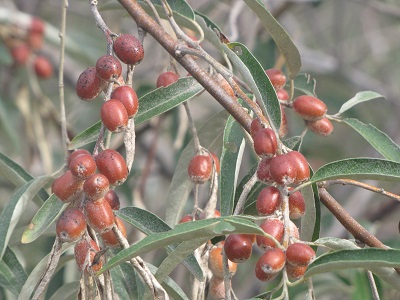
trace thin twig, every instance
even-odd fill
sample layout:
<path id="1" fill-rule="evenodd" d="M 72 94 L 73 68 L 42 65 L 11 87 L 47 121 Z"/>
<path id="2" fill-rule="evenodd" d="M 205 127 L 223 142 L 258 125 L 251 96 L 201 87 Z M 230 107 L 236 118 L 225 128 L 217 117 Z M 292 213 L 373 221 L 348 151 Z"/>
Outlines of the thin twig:
<path id="1" fill-rule="evenodd" d="M 97 27 L 101 29 L 104 34 L 106 38 L 107 44 L 107 51 L 108 55 L 112 55 L 113 51 L 113 41 L 112 36 L 114 35 L 110 29 L 108 27 L 101 16 L 97 8 L 98 1 L 96 0 L 91 0 L 90 3 L 91 10 L 96 22 Z"/>
<path id="2" fill-rule="evenodd" d="M 257 173 L 255 172 L 249 180 L 244 186 L 241 194 L 236 205 L 236 207 L 233 214 L 236 215 L 241 214 L 248 195 L 250 192 L 252 188 L 256 183 L 258 180 Z"/>
<path id="3" fill-rule="evenodd" d="M 380 300 L 380 298 L 378 290 L 376 285 L 375 280 L 371 271 L 367 270 L 366 271 L 366 272 L 371 289 L 372 295 L 374 300 Z"/>
<path id="4" fill-rule="evenodd" d="M 224 249 L 222 249 L 222 253 L 223 269 L 224 278 L 225 296 L 224 300 L 231 300 L 231 277 L 232 277 L 229 270 L 229 263 Z"/>

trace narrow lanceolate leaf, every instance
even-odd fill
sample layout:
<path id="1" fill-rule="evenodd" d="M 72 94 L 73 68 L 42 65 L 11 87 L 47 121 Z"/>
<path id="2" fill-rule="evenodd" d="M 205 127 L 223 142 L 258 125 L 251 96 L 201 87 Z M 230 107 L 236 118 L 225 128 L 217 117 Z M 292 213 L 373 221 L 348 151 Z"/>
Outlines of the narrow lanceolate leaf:
<path id="1" fill-rule="evenodd" d="M 24 214 L 25 208 L 27 204 L 47 183 L 51 178 L 50 176 L 43 176 L 29 181 L 15 191 L 3 209 L 0 215 L 0 258 L 2 258 L 10 237 L 21 216 Z"/>
<path id="2" fill-rule="evenodd" d="M 342 239 L 333 237 L 324 237 L 326 238 L 321 238 L 314 241 L 314 243 L 320 245 L 318 246 L 323 246 L 328 248 L 332 250 L 345 250 L 358 249 L 359 247 L 352 241 L 346 239 Z"/>
<path id="3" fill-rule="evenodd" d="M 300 232 L 301 240 L 308 241 L 313 241 L 318 237 L 319 233 L 319 224 L 318 209 L 316 205 L 317 201 L 314 197 L 313 187 L 314 186 L 310 185 L 305 187 L 300 191 L 303 196 L 305 201 L 306 207 L 305 215 L 302 217 L 301 228 Z"/>
<path id="4" fill-rule="evenodd" d="M 167 2 L 172 10 L 174 12 L 178 13 L 183 16 L 187 17 L 189 19 L 194 20 L 194 13 L 192 9 L 185 0 L 167 0 Z M 154 0 L 150 1 L 157 5 L 162 6 L 162 1 L 160 0 Z"/>
<path id="5" fill-rule="evenodd" d="M 137 115 L 135 117 L 135 126 L 139 125 L 155 116 L 159 115 L 168 111 L 182 103 L 192 98 L 202 91 L 203 87 L 192 77 L 184 77 L 186 78 L 181 78 L 176 82 L 167 87 L 159 88 L 145 95 L 139 99 L 139 107 Z M 68 146 L 69 150 L 77 149 L 89 143 L 96 141 L 102 123 L 99 121 L 79 134 L 72 140 Z"/>
<path id="6" fill-rule="evenodd" d="M 28 173 L 19 165 L 4 154 L 0 153 L 0 175 L 8 180 L 17 187 L 21 186 L 34 178 Z M 49 196 L 47 192 L 43 189 L 38 192 L 37 196 L 44 202 Z"/>
<path id="7" fill-rule="evenodd" d="M 228 56 L 232 61 L 235 66 L 239 66 L 238 70 L 243 76 L 245 81 L 251 88 L 259 102 L 260 105 L 264 113 L 271 122 L 271 126 L 275 131 L 279 130 L 281 122 L 281 114 L 280 105 L 274 88 L 264 70 L 258 61 L 248 49 L 243 44 L 235 42 L 227 45 L 232 51 L 227 53 Z M 247 69 L 248 70 L 243 69 L 241 65 L 236 63 L 235 55 L 243 62 Z M 248 71 L 250 75 L 249 77 Z"/>
<path id="8" fill-rule="evenodd" d="M 349 178 L 356 180 L 365 179 L 385 180 L 390 181 L 400 179 L 400 163 L 387 160 L 368 158 L 352 158 L 333 162 L 325 165 L 318 169 L 312 177 L 310 183 L 318 182 L 326 180 Z"/>
<path id="9" fill-rule="evenodd" d="M 223 148 L 221 158 L 221 164 L 220 195 L 220 211 L 222 216 L 227 216 L 232 214 L 234 209 L 235 190 L 236 190 L 238 175 L 242 159 L 245 143 L 243 130 L 240 125 L 236 122 L 232 116 L 230 116 L 226 124 L 223 137 Z"/>
<path id="10" fill-rule="evenodd" d="M 275 18 L 272 15 L 265 6 L 261 0 L 244 0 L 249 7 L 254 11 L 259 18 L 261 22 L 268 31 L 274 40 L 278 47 L 282 55 L 285 59 L 289 72 L 290 79 L 294 79 L 299 71 L 301 67 L 301 60 L 300 53 L 288 34 Z"/>
<path id="11" fill-rule="evenodd" d="M 16 256 L 12 250 L 8 246 L 5 251 L 2 259 L 0 262 L 0 280 L 1 286 L 8 289 L 12 292 L 17 295 L 20 293 L 21 289 L 27 278 L 27 274 Z"/>
<path id="12" fill-rule="evenodd" d="M 362 91 L 364 92 L 359 92 L 352 98 L 343 104 L 339 110 L 340 111 L 336 114 L 339 115 L 348 110 L 354 106 L 360 103 L 372 100 L 379 99 L 384 99 L 385 97 L 378 93 L 370 91 Z"/>
<path id="13" fill-rule="evenodd" d="M 316 97 L 316 93 L 315 91 L 316 85 L 316 81 L 310 74 L 304 73 L 302 73 L 297 75 L 297 76 L 294 80 L 294 85 L 295 89 L 300 91 L 305 94 L 308 95 Z"/>
<path id="14" fill-rule="evenodd" d="M 58 197 L 53 194 L 53 195 L 49 197 L 39 210 L 37 212 L 30 223 L 25 230 L 22 236 L 21 241 L 23 243 L 31 243 L 43 234 L 48 227 L 55 221 L 62 212 L 68 204 L 62 202 Z"/>
<path id="15" fill-rule="evenodd" d="M 400 147 L 385 133 L 370 124 L 366 124 L 354 118 L 347 118 L 342 121 L 352 128 L 362 136 L 368 142 L 381 154 L 387 159 L 393 161 L 400 162 Z"/>
<path id="16" fill-rule="evenodd" d="M 364 268 L 368 269 L 370 268 L 389 267 L 396 268 L 400 267 L 400 250 L 386 249 L 369 248 L 367 249 L 343 250 L 336 251 L 320 256 L 313 262 L 309 266 L 305 274 L 306 278 L 307 277 L 326 272 L 331 272 L 335 270 L 341 270 L 351 268 Z"/>
<path id="17" fill-rule="evenodd" d="M 126 207 L 119 210 L 116 214 L 122 219 L 134 226 L 139 230 L 148 235 L 155 233 L 164 232 L 171 230 L 171 227 L 169 226 L 162 220 L 157 216 L 150 212 L 146 210 L 135 207 Z M 191 254 L 186 257 L 182 262 L 186 267 L 194 276 L 200 280 L 204 279 L 202 270 L 197 261 L 195 257 Z M 169 244 L 166 248 L 169 253 L 175 250 L 175 246 Z"/>
<path id="18" fill-rule="evenodd" d="M 103 268 L 100 272 L 103 272 L 125 261 L 134 257 L 150 251 L 164 247 L 168 245 L 180 243 L 185 241 L 203 239 L 210 239 L 216 236 L 232 233 L 243 233 L 264 235 L 264 233 L 257 225 L 250 221 L 240 217 L 234 216 L 232 217 L 207 219 L 184 223 L 178 225 L 173 229 L 167 232 L 155 233 L 150 235 L 126 249 L 123 250 L 113 257 Z"/>

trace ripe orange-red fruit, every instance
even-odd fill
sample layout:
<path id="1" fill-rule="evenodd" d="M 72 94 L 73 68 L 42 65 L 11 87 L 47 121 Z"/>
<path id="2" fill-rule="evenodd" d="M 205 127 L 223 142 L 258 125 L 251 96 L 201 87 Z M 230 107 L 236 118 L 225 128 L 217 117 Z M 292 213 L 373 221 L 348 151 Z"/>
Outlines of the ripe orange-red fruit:
<path id="1" fill-rule="evenodd" d="M 69 169 L 70 169 L 73 176 L 80 180 L 84 180 L 88 178 L 95 173 L 96 169 L 96 164 L 94 158 L 89 154 L 81 154 L 72 159 L 69 165 Z"/>
<path id="2" fill-rule="evenodd" d="M 56 223 L 56 233 L 59 238 L 62 242 L 73 242 L 78 240 L 84 233 L 86 229 L 86 219 L 84 214 L 77 208 L 72 207 L 65 209 L 58 219 Z"/>
<path id="3" fill-rule="evenodd" d="M 214 163 L 216 173 L 219 174 L 220 172 L 220 161 L 216 154 L 212 152 L 210 152 L 212 158 Z"/>
<path id="4" fill-rule="evenodd" d="M 97 60 L 96 65 L 96 71 L 99 77 L 106 81 L 115 80 L 119 78 L 121 76 L 122 72 L 122 66 L 119 60 L 115 57 L 111 55 L 103 55 Z"/>
<path id="5" fill-rule="evenodd" d="M 209 295 L 211 299 L 209 300 L 221 300 L 226 299 L 225 294 L 225 289 L 224 280 L 225 279 L 214 276 L 213 276 L 210 281 L 209 286 Z"/>
<path id="6" fill-rule="evenodd" d="M 91 154 L 88 150 L 84 149 L 77 149 L 75 150 L 69 154 L 67 162 L 68 167 L 69 166 L 72 160 L 77 156 L 82 154 L 86 154 L 91 155 Z"/>
<path id="7" fill-rule="evenodd" d="M 254 149 L 257 154 L 261 157 L 270 157 L 274 156 L 278 148 L 277 139 L 275 134 L 273 130 L 269 128 L 262 128 L 255 133 L 253 137 L 254 145 Z"/>
<path id="8" fill-rule="evenodd" d="M 295 223 L 294 222 L 290 220 L 289 225 L 289 230 L 290 236 L 297 240 L 300 239 L 300 235 L 299 230 Z"/>
<path id="9" fill-rule="evenodd" d="M 101 234 L 101 237 L 105 245 L 112 247 L 119 247 L 120 245 L 118 240 L 115 234 L 111 228 L 110 230 L 106 231 Z M 117 217 L 115 217 L 115 223 L 117 226 L 117 227 L 125 238 L 127 237 L 126 227 L 121 219 Z"/>
<path id="10" fill-rule="evenodd" d="M 269 186 L 262 189 L 259 194 L 256 201 L 256 208 L 259 215 L 269 215 L 273 213 L 278 209 L 280 208 L 282 202 L 280 193 L 279 189 L 273 186 Z"/>
<path id="11" fill-rule="evenodd" d="M 305 120 L 314 121 L 320 119 L 324 117 L 327 111 L 327 107 L 325 103 L 321 100 L 315 97 L 307 95 L 303 95 L 294 99 L 293 104 L 293 110 L 300 116 Z"/>
<path id="12" fill-rule="evenodd" d="M 109 190 L 109 181 L 106 176 L 100 173 L 96 173 L 96 174 L 91 175 L 85 182 L 83 186 L 83 190 L 86 195 L 89 199 L 94 201 L 104 197 Z"/>
<path id="13" fill-rule="evenodd" d="M 282 154 L 276 156 L 271 159 L 269 172 L 271 177 L 272 177 L 273 181 L 280 185 L 287 185 L 292 183 L 295 181 L 297 174 L 297 169 L 291 158 L 286 154 Z"/>
<path id="14" fill-rule="evenodd" d="M 270 173 L 270 166 L 272 159 L 273 158 L 263 158 L 259 163 L 257 170 L 257 176 L 259 180 L 263 182 L 268 184 L 273 182 L 274 181 Z"/>
<path id="15" fill-rule="evenodd" d="M 214 213 L 214 216 L 210 216 L 210 218 L 217 218 L 221 217 L 221 215 L 220 211 L 216 209 Z M 205 219 L 205 215 L 203 211 L 199 216 L 198 219 Z"/>
<path id="16" fill-rule="evenodd" d="M 45 25 L 42 19 L 38 17 L 32 17 L 31 22 L 28 29 L 29 33 L 36 33 L 43 34 L 45 29 Z"/>
<path id="17" fill-rule="evenodd" d="M 255 269 L 255 273 L 257 278 L 262 281 L 268 281 L 272 279 L 282 270 L 285 265 L 286 260 L 285 259 L 285 253 L 279 248 L 271 248 L 266 250 L 266 251 L 259 259 L 256 264 Z"/>
<path id="18" fill-rule="evenodd" d="M 290 97 L 288 93 L 285 89 L 278 89 L 277 91 L 276 89 L 277 98 L 282 101 L 288 101 Z"/>
<path id="19" fill-rule="evenodd" d="M 328 118 L 324 117 L 322 119 L 314 121 L 307 121 L 306 124 L 307 128 L 317 135 L 326 136 L 330 135 L 332 132 L 334 128 L 333 129 L 333 125 L 331 122 Z"/>
<path id="20" fill-rule="evenodd" d="M 286 251 L 286 258 L 287 262 L 295 266 L 308 266 L 315 258 L 315 253 L 313 249 L 308 245 L 301 243 L 294 243 L 290 245 L 289 245 Z"/>
<path id="21" fill-rule="evenodd" d="M 78 198 L 81 194 L 84 181 L 78 179 L 73 176 L 70 170 L 69 170 L 55 180 L 52 186 L 52 192 L 62 201 L 66 203 L 71 202 Z"/>
<path id="22" fill-rule="evenodd" d="M 284 226 L 283 222 L 279 219 L 275 218 L 269 218 L 271 219 L 266 219 L 260 226 L 261 229 L 266 233 L 273 237 L 280 243 L 281 243 L 284 235 Z M 256 237 L 256 241 L 259 248 L 265 251 L 266 250 L 270 248 L 274 248 L 278 246 L 274 242 L 271 238 L 265 236 L 257 235 Z"/>
<path id="23" fill-rule="evenodd" d="M 298 219 L 302 217 L 305 213 L 305 211 L 306 207 L 304 198 L 300 191 L 296 191 L 289 196 L 289 209 L 290 213 L 289 215 L 290 219 Z"/>
<path id="24" fill-rule="evenodd" d="M 264 128 L 264 127 L 259 119 L 260 118 L 254 118 L 251 123 L 250 128 L 250 133 L 253 138 L 254 138 L 254 135 L 260 130 Z"/>
<path id="25" fill-rule="evenodd" d="M 174 83 L 179 80 L 179 75 L 171 71 L 167 71 L 160 74 L 157 79 L 156 86 L 158 88 L 162 87 L 166 87 Z"/>
<path id="26" fill-rule="evenodd" d="M 114 221 L 114 215 L 112 210 L 110 206 L 107 201 L 102 198 L 95 201 L 90 200 L 86 202 L 85 207 L 85 216 L 86 214 L 88 224 L 97 232 L 100 233 L 107 231 L 113 227 Z"/>
<path id="27" fill-rule="evenodd" d="M 113 190 L 110 189 L 105 195 L 104 198 L 110 205 L 110 206 L 112 209 L 113 210 L 119 210 L 120 208 L 120 202 L 118 194 Z"/>
<path id="28" fill-rule="evenodd" d="M 34 60 L 33 64 L 34 68 L 36 74 L 39 78 L 44 79 L 50 78 L 53 74 L 53 66 L 47 57 L 41 56 L 37 56 Z"/>
<path id="29" fill-rule="evenodd" d="M 223 268 L 222 247 L 214 247 L 210 250 L 209 255 L 209 267 L 215 277 L 223 278 Z M 230 274 L 233 276 L 236 272 L 237 268 L 237 264 L 233 262 L 228 260 L 228 265 Z"/>
<path id="30" fill-rule="evenodd" d="M 224 250 L 228 259 L 233 262 L 237 263 L 241 263 L 247 260 L 251 257 L 252 251 L 252 241 L 250 235 L 240 234 L 230 234 L 225 240 L 224 246 Z"/>
<path id="31" fill-rule="evenodd" d="M 296 151 L 292 151 L 285 154 L 289 157 L 290 157 L 295 166 L 296 170 L 296 177 L 294 183 L 299 184 L 303 182 L 308 180 L 310 177 L 310 169 L 307 161 L 305 157 L 300 152 Z"/>
<path id="32" fill-rule="evenodd" d="M 184 215 L 180 220 L 178 223 L 180 224 L 181 223 L 191 222 L 197 218 L 193 218 L 193 215 L 191 214 L 186 214 L 188 215 Z"/>
<path id="33" fill-rule="evenodd" d="M 22 43 L 13 47 L 10 51 L 10 53 L 14 61 L 17 65 L 25 65 L 27 62 L 31 54 L 31 51 L 28 45 Z"/>
<path id="34" fill-rule="evenodd" d="M 122 102 L 115 99 L 111 99 L 105 102 L 104 102 L 100 110 L 101 119 L 104 125 L 109 131 L 114 132 L 120 132 L 126 129 L 128 125 L 128 114 L 126 109 Z"/>
<path id="35" fill-rule="evenodd" d="M 129 86 L 125 85 L 117 87 L 111 94 L 111 99 L 116 99 L 122 102 L 128 114 L 128 117 L 131 118 L 135 116 L 137 112 L 139 107 L 138 98 L 136 92 Z"/>
<path id="36" fill-rule="evenodd" d="M 266 75 L 267 75 L 271 82 L 271 83 L 276 90 L 279 90 L 283 88 L 286 83 L 286 77 L 282 71 L 277 69 L 272 68 L 270 69 L 265 70 Z"/>
<path id="37" fill-rule="evenodd" d="M 94 272 L 98 272 L 101 268 L 103 264 L 102 258 L 98 262 L 93 262 L 94 258 L 96 254 L 100 249 L 98 245 L 91 239 L 89 243 L 86 239 L 82 239 L 76 243 L 74 249 L 76 263 L 78 268 L 81 272 L 84 270 L 89 273 L 91 268 Z"/>
<path id="38" fill-rule="evenodd" d="M 188 174 L 190 179 L 195 183 L 203 183 L 207 181 L 211 178 L 213 165 L 211 157 L 207 154 L 205 155 L 195 155 L 191 160 L 189 163 L 188 168 Z"/>
<path id="39" fill-rule="evenodd" d="M 95 158 L 96 164 L 99 171 L 101 173 L 107 177 L 111 185 L 121 185 L 126 179 L 128 175 L 128 169 L 125 160 L 120 153 L 112 149 L 107 149 L 100 152 Z"/>
<path id="40" fill-rule="evenodd" d="M 305 273 L 308 267 L 309 266 L 296 266 L 289 263 L 286 263 L 286 272 L 288 276 L 289 279 L 294 280 L 299 280 Z"/>
<path id="41" fill-rule="evenodd" d="M 82 72 L 79 77 L 76 84 L 76 92 L 79 98 L 86 101 L 90 101 L 99 95 L 106 83 L 105 81 L 98 76 L 95 67 L 89 67 Z"/>
<path id="42" fill-rule="evenodd" d="M 128 34 L 122 34 L 116 38 L 113 45 L 113 49 L 116 55 L 123 63 L 131 65 L 135 65 L 141 62 L 144 56 L 144 51 L 143 46 L 139 39 L 132 35 Z"/>

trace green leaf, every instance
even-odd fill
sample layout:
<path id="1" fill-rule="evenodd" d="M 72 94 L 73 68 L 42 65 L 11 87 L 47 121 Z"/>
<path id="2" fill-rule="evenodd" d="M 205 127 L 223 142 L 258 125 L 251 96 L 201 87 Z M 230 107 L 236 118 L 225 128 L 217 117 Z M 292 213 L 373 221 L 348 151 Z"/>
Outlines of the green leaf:
<path id="1" fill-rule="evenodd" d="M 31 243 L 43 234 L 48 227 L 55 221 L 65 208 L 68 204 L 61 201 L 55 194 L 51 195 L 37 212 L 30 223 L 25 230 L 22 236 L 21 243 Z"/>
<path id="2" fill-rule="evenodd" d="M 328 253 L 319 257 L 313 262 L 309 266 L 305 274 L 305 277 L 309 277 L 318 274 L 326 272 L 331 272 L 335 270 L 340 270 L 352 268 L 366 268 L 366 269 L 382 267 L 388 267 L 395 268 L 400 267 L 400 250 L 369 248 L 364 249 L 341 250 Z"/>
<path id="3" fill-rule="evenodd" d="M 79 281 L 74 281 L 72 282 L 65 283 L 51 296 L 50 300 L 72 300 L 77 299 L 77 297 L 79 289 Z"/>
<path id="4" fill-rule="evenodd" d="M 364 179 L 387 180 L 393 180 L 398 181 L 400 178 L 400 163 L 387 160 L 368 158 L 351 158 L 330 163 L 323 166 L 315 172 L 310 181 L 312 183 L 328 180 L 349 178 L 356 180 Z"/>
<path id="5" fill-rule="evenodd" d="M 166 223 L 172 227 L 177 224 L 181 217 L 183 209 L 187 202 L 189 194 L 193 187 L 193 184 L 188 177 L 187 170 L 188 164 L 195 153 L 193 140 L 191 140 L 182 152 L 176 167 L 168 192 L 167 199 L 166 217 L 165 219 Z M 224 109 L 222 111 L 216 114 L 206 121 L 204 125 L 198 130 L 198 134 L 201 145 L 209 150 L 209 151 L 218 153 L 220 148 L 222 147 L 222 138 L 224 126 L 229 115 Z"/>
<path id="6" fill-rule="evenodd" d="M 185 0 L 167 0 L 168 3 L 170 7 L 173 11 L 174 12 L 178 13 L 183 16 L 192 20 L 194 20 L 194 13 L 192 9 L 187 3 Z M 151 2 L 157 5 L 162 6 L 162 1 L 160 0 L 152 0 Z"/>
<path id="7" fill-rule="evenodd" d="M 314 241 L 314 243 L 320 245 L 318 246 L 323 246 L 328 248 L 332 250 L 345 250 L 358 249 L 359 247 L 352 241 L 345 239 L 338 238 L 332 237 L 327 237 L 323 238 L 320 238 Z"/>
<path id="8" fill-rule="evenodd" d="M 16 190 L 7 203 L 3 209 L 0 215 L 0 257 L 1 259 L 8 244 L 9 239 L 12 233 L 20 218 L 25 212 L 25 208 L 28 203 L 48 182 L 52 178 L 49 176 L 42 176 L 27 182 L 21 187 Z"/>
<path id="9" fill-rule="evenodd" d="M 113 257 L 109 261 L 102 269 L 100 272 L 101 273 L 121 263 L 134 257 L 165 246 L 191 240 L 196 240 L 201 238 L 210 239 L 216 236 L 234 233 L 243 233 L 264 235 L 264 232 L 254 223 L 246 219 L 236 216 L 232 217 L 206 219 L 190 222 L 178 224 L 175 228 L 167 232 L 155 233 L 146 237 L 128 248 L 123 250 Z"/>
<path id="10" fill-rule="evenodd" d="M 347 118 L 342 121 L 355 130 L 381 154 L 387 159 L 393 161 L 400 162 L 400 147 L 385 133 L 381 131 L 372 125 L 363 123 L 357 119 L 353 118 Z"/>
<path id="11" fill-rule="evenodd" d="M 302 217 L 300 234 L 301 232 L 301 240 L 308 241 L 312 241 L 316 239 L 315 235 L 319 236 L 319 220 L 316 205 L 317 201 L 314 197 L 313 185 L 310 185 L 303 188 L 301 192 L 305 201 L 306 207 L 305 215 Z"/>
<path id="12" fill-rule="evenodd" d="M 192 77 L 184 77 L 186 78 L 181 78 L 176 82 L 164 88 L 165 87 L 158 88 L 143 96 L 139 100 L 139 107 L 137 115 L 135 117 L 135 124 L 136 126 L 156 116 L 166 112 L 186 101 L 192 98 L 201 92 L 204 88 Z M 102 123 L 99 121 L 79 134 L 72 140 L 68 146 L 68 150 L 79 148 L 89 143 L 96 141 Z"/>
<path id="13" fill-rule="evenodd" d="M 264 70 L 258 61 L 248 49 L 243 44 L 235 42 L 227 45 L 232 51 L 227 51 L 227 56 L 231 59 L 233 64 L 238 67 L 239 72 L 243 75 L 244 79 L 255 94 L 256 98 L 263 101 L 259 101 L 261 108 L 272 124 L 271 125 L 275 132 L 280 129 L 281 119 L 281 113 L 279 101 L 274 88 Z M 236 54 L 245 65 L 247 70 L 243 69 L 243 67 L 237 64 L 237 59 L 235 59 Z"/>
<path id="14" fill-rule="evenodd" d="M 289 78 L 294 79 L 299 71 L 301 67 L 301 60 L 300 53 L 288 34 L 275 18 L 272 15 L 265 6 L 261 0 L 244 0 L 249 7 L 254 11 L 277 45 L 282 55 L 285 59 L 289 72 Z"/>
<path id="15" fill-rule="evenodd" d="M 232 214 L 234 209 L 234 203 L 236 187 L 245 144 L 243 129 L 241 127 L 232 116 L 229 116 L 225 128 L 223 138 L 223 148 L 221 158 L 220 196 L 220 211 L 222 216 L 227 216 Z"/>
<path id="16" fill-rule="evenodd" d="M 301 73 L 297 75 L 297 76 L 294 80 L 294 85 L 295 89 L 300 91 L 305 94 L 308 95 L 316 97 L 316 91 L 315 93 L 316 85 L 316 80 L 309 74 L 305 73 Z"/>
<path id="17" fill-rule="evenodd" d="M 23 267 L 18 260 L 18 259 L 12 250 L 7 246 L 2 259 L 0 262 L 0 278 L 1 286 L 5 287 L 11 291 L 15 294 L 19 294 L 21 290 L 23 285 L 27 278 L 27 275 Z"/>
<path id="18" fill-rule="evenodd" d="M 300 148 L 302 143 L 302 137 L 300 136 L 293 136 L 283 141 L 284 145 L 289 148 L 296 151 L 299 151 Z"/>
<path id="19" fill-rule="evenodd" d="M 167 225 L 164 221 L 154 214 L 146 210 L 135 207 L 125 207 L 116 212 L 119 217 L 137 228 L 144 233 L 148 235 L 155 233 L 165 232 L 171 230 L 171 227 Z M 203 278 L 203 272 L 196 259 L 193 255 L 189 255 L 183 262 L 183 263 L 187 268 L 194 276 L 200 280 L 204 279 Z M 167 246 L 167 251 L 171 252 L 175 250 L 175 246 Z"/>
<path id="20" fill-rule="evenodd" d="M 360 103 L 372 100 L 379 99 L 384 99 L 385 97 L 378 93 L 370 91 L 362 91 L 364 92 L 359 92 L 352 98 L 343 104 L 339 110 L 340 111 L 336 114 L 339 115 L 348 110 L 354 106 Z"/>
<path id="21" fill-rule="evenodd" d="M 0 174 L 9 181 L 17 187 L 21 186 L 27 182 L 33 179 L 32 175 L 26 172 L 23 168 L 8 157 L 0 152 Z M 41 201 L 37 201 L 37 203 L 44 202 L 49 196 L 47 192 L 42 188 L 37 195 Z"/>
<path id="22" fill-rule="evenodd" d="M 112 277 L 113 283 L 114 288 L 120 299 L 141 299 L 144 292 L 144 287 L 141 279 L 131 264 L 127 263 L 124 263 L 110 270 L 110 272 Z M 113 255 L 119 252 L 119 250 L 114 250 Z"/>
<path id="23" fill-rule="evenodd" d="M 11 65 L 13 61 L 13 59 L 8 48 L 6 47 L 5 43 L 1 42 L 0 45 L 0 64 L 3 65 Z"/>

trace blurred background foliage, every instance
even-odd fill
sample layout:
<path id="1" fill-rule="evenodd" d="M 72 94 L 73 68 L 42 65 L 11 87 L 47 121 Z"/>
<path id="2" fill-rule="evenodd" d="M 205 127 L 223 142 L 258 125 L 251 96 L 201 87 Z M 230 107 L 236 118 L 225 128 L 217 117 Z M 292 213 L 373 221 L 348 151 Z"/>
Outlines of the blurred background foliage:
<path id="1" fill-rule="evenodd" d="M 346 113 L 346 117 L 355 117 L 366 123 L 370 123 L 388 134 L 396 143 L 400 143 L 400 103 L 399 99 L 400 89 L 400 3 L 396 0 L 319 0 L 264 1 L 292 37 L 300 51 L 303 63 L 301 72 L 310 73 L 317 81 L 316 94 L 327 103 L 328 113 L 335 114 L 343 103 L 359 91 L 370 90 L 381 93 L 386 99 L 360 105 Z M 56 75 L 47 80 L 38 80 L 28 67 L 18 67 L 13 64 L 4 42 L 0 40 L 0 151 L 16 161 L 33 175 L 49 174 L 62 166 L 64 162 L 60 135 L 58 80 Z M 178 108 L 137 128 L 137 147 L 134 168 L 127 182 L 119 188 L 125 205 L 132 204 L 146 208 L 165 219 L 165 196 L 180 153 L 190 137 L 188 133 L 182 136 L 177 135 L 178 126 L 185 119 Z M 71 138 L 99 120 L 100 98 L 90 103 L 80 101 L 75 93 L 75 81 L 84 69 L 95 64 L 97 58 L 106 53 L 105 39 L 92 18 L 87 0 L 69 1 L 67 21 L 67 42 L 64 81 L 68 130 Z M 231 41 L 238 41 L 246 45 L 257 57 L 265 69 L 283 66 L 278 51 L 268 34 L 242 0 L 187 0 L 191 6 L 214 21 Z M 398 227 L 398 204 L 381 196 L 352 187 L 335 186 L 329 190 L 353 216 L 387 245 L 400 247 Z M 29 15 L 38 16 L 46 22 L 45 43 L 40 51 L 50 59 L 57 75 L 59 58 L 59 43 L 58 32 L 62 1 L 42 0 L 0 0 L 0 30 L 5 31 L 9 23 Z M 378 153 L 357 134 L 344 125 L 335 123 L 335 130 L 331 136 L 323 138 L 307 133 L 301 150 L 314 168 L 335 160 L 352 157 L 379 157 Z M 365 275 L 361 270 L 319 276 L 315 280 L 317 299 L 368 299 L 370 295 Z M 154 88 L 158 74 L 166 70 L 169 64 L 168 54 L 148 35 L 144 41 L 145 59 L 135 70 L 134 87 L 140 96 Z M 43 237 L 28 245 L 20 244 L 20 234 L 37 210 L 35 204 L 30 204 L 12 239 L 17 254 L 30 259 L 24 262 L 29 272 L 50 249 L 53 238 Z M 249 272 L 256 261 L 241 266 L 232 283 L 240 300 L 266 290 L 265 284 L 258 282 Z M 108 26 L 116 33 L 137 33 L 136 25 L 121 8 L 101 11 Z M 196 124 L 200 125 L 223 108 L 206 93 L 190 101 Z M 321 236 L 348 237 L 343 227 L 323 209 Z M 288 110 L 289 136 L 299 135 L 304 129 L 301 120 Z M 0 178 L 0 210 L 8 200 L 13 188 L 6 179 Z M 59 274 L 54 282 L 67 282 L 74 277 L 74 266 L 68 264 L 64 272 Z M 400 185 L 386 182 L 370 182 L 395 193 L 400 193 Z M 242 177 L 249 169 L 253 154 L 246 149 Z M 165 254 L 158 252 L 149 254 L 146 259 L 156 264 Z M 303 298 L 305 287 L 292 289 L 294 299 Z M 219 57 L 211 45 L 204 41 L 202 47 Z M 393 299 L 400 295 L 388 289 L 385 299 Z M 111 147 L 121 147 L 123 140 L 115 137 Z M 178 282 L 186 277 L 178 270 L 173 274 Z M 138 239 L 137 233 L 132 232 L 130 240 Z M 99 9 L 104 4 L 113 1 L 99 1 Z M 54 229 L 49 229 L 49 236 L 54 235 Z M 93 145 L 88 145 L 90 151 Z"/>

